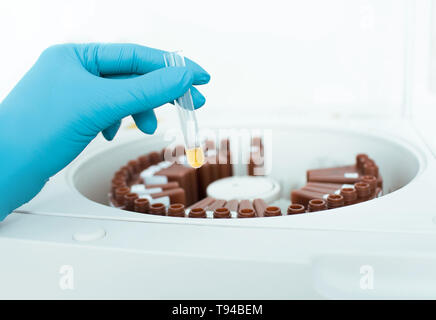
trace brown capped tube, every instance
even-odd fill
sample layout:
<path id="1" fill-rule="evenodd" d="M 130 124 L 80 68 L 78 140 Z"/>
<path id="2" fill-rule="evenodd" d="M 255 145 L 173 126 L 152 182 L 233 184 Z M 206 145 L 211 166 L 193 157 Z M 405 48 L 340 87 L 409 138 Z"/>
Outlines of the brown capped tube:
<path id="1" fill-rule="evenodd" d="M 124 196 L 131 192 L 129 187 L 120 187 L 115 190 L 115 201 L 116 201 L 118 206 L 123 206 L 124 204 Z"/>
<path id="2" fill-rule="evenodd" d="M 148 155 L 150 162 L 151 165 L 154 165 L 162 161 L 162 155 L 158 152 L 152 152 L 148 154 Z"/>
<path id="3" fill-rule="evenodd" d="M 325 210 L 327 209 L 327 205 L 325 200 L 321 199 L 313 199 L 309 201 L 308 208 L 309 212 L 312 212 Z"/>
<path id="4" fill-rule="evenodd" d="M 215 201 L 215 199 L 211 197 L 207 197 L 195 203 L 189 207 L 188 208 L 188 209 L 199 208 L 205 209 L 206 208 L 210 205 Z"/>
<path id="5" fill-rule="evenodd" d="M 125 170 L 120 170 L 116 172 L 115 173 L 113 179 L 113 180 L 117 179 L 121 179 L 125 181 L 127 180 L 128 174 Z"/>
<path id="6" fill-rule="evenodd" d="M 357 167 L 359 171 L 363 172 L 363 167 L 364 163 L 368 160 L 368 155 L 366 154 L 358 154 L 356 157 L 356 167 Z"/>
<path id="7" fill-rule="evenodd" d="M 228 139 L 224 139 L 221 141 L 220 148 L 219 152 L 225 156 L 228 160 L 229 165 L 231 162 L 230 142 L 230 140 Z M 230 175 L 232 175 L 232 172 L 230 172 Z"/>
<path id="8" fill-rule="evenodd" d="M 208 161 L 208 160 L 207 156 L 202 166 L 199 168 L 197 170 L 198 189 L 200 198 L 204 198 L 207 194 L 206 189 L 207 191 L 207 187 L 212 181 L 212 171 L 211 173 L 212 168 L 211 164 Z"/>
<path id="9" fill-rule="evenodd" d="M 219 160 L 217 155 L 216 154 L 214 155 L 210 155 L 206 156 L 205 160 L 209 165 L 210 163 L 210 184 L 218 179 L 219 179 L 219 167 L 218 162 Z"/>
<path id="10" fill-rule="evenodd" d="M 210 205 L 205 209 L 208 211 L 213 211 L 217 208 L 220 208 L 225 206 L 226 201 L 224 200 L 217 199 L 217 200 Z"/>
<path id="11" fill-rule="evenodd" d="M 175 203 L 177 204 L 171 204 L 168 209 L 168 216 L 179 217 L 185 217 L 185 207 L 184 205 L 180 203 Z"/>
<path id="12" fill-rule="evenodd" d="M 370 193 L 372 196 L 375 192 L 377 188 L 377 179 L 375 176 L 371 175 L 364 175 L 366 176 L 362 176 L 361 181 L 369 184 L 370 188 Z"/>
<path id="13" fill-rule="evenodd" d="M 141 171 L 146 169 L 151 165 L 150 160 L 148 155 L 143 155 L 138 158 L 138 161 L 140 165 Z"/>
<path id="14" fill-rule="evenodd" d="M 357 193 L 355 189 L 353 188 L 342 188 L 340 193 L 343 197 L 344 199 L 344 205 L 350 205 L 356 203 L 357 197 Z"/>
<path id="15" fill-rule="evenodd" d="M 253 206 L 250 200 L 241 200 L 239 204 L 239 208 L 237 217 L 240 218 L 248 218 L 255 217 L 256 214 Z"/>
<path id="16" fill-rule="evenodd" d="M 263 199 L 254 199 L 253 204 L 254 208 L 256 212 L 256 216 L 259 217 L 264 217 L 264 213 L 266 208 L 268 207 L 266 203 Z"/>
<path id="17" fill-rule="evenodd" d="M 264 156 L 259 152 L 251 152 L 250 155 L 248 166 L 248 175 L 253 176 L 259 176 L 264 175 L 265 172 L 264 167 Z"/>
<path id="18" fill-rule="evenodd" d="M 238 210 L 239 205 L 239 201 L 237 200 L 231 200 L 227 202 L 224 207 L 228 209 L 232 212 L 237 212 Z"/>
<path id="19" fill-rule="evenodd" d="M 364 166 L 366 164 L 372 165 L 375 165 L 375 161 L 373 159 L 369 158 L 364 162 Z"/>
<path id="20" fill-rule="evenodd" d="M 123 182 L 125 183 L 126 181 L 124 176 L 120 175 L 116 175 L 112 178 L 111 182 L 113 183 L 114 182 Z"/>
<path id="21" fill-rule="evenodd" d="M 241 200 L 239 204 L 239 211 L 243 209 L 250 209 L 254 211 L 254 208 L 252 202 L 249 200 Z"/>
<path id="22" fill-rule="evenodd" d="M 160 188 L 164 191 L 171 189 L 179 188 L 179 183 L 175 181 L 171 182 L 169 182 L 165 184 L 150 184 L 145 186 L 146 189 L 156 188 Z"/>
<path id="23" fill-rule="evenodd" d="M 218 172 L 219 178 L 224 178 L 230 176 L 232 176 L 232 165 L 229 161 L 229 157 L 228 159 L 225 155 L 219 154 L 217 156 L 217 162 Z"/>
<path id="24" fill-rule="evenodd" d="M 291 204 L 287 209 L 287 213 L 288 215 L 297 214 L 305 213 L 305 209 L 304 205 L 300 204 Z"/>
<path id="25" fill-rule="evenodd" d="M 174 189 L 170 189 L 162 192 L 154 193 L 150 194 L 153 199 L 155 199 L 163 197 L 169 197 L 171 203 L 179 203 L 186 204 L 186 201 L 185 190 L 181 188 L 176 188 Z"/>
<path id="26" fill-rule="evenodd" d="M 139 161 L 137 160 L 130 160 L 127 164 L 127 165 L 132 173 L 132 174 L 136 174 L 140 172 L 141 171 L 141 167 Z"/>
<path id="27" fill-rule="evenodd" d="M 124 173 L 126 180 L 129 180 L 131 177 L 131 172 L 128 166 L 124 166 L 122 167 L 121 167 L 119 171 L 121 172 L 125 172 Z"/>
<path id="28" fill-rule="evenodd" d="M 374 164 L 367 162 L 364 164 L 363 173 L 366 175 L 374 175 L 372 176 L 378 177 L 378 166 Z"/>
<path id="29" fill-rule="evenodd" d="M 203 189 L 204 195 L 206 195 L 206 189 L 208 185 L 219 178 L 218 157 L 218 151 L 215 147 L 215 141 L 211 140 L 206 140 L 204 143 L 204 148 L 205 162 L 206 166 L 203 170 L 204 164 L 198 171 L 199 178 L 201 181 L 201 185 Z"/>
<path id="30" fill-rule="evenodd" d="M 174 164 L 167 168 L 164 168 L 155 173 L 155 175 L 166 176 L 168 181 L 177 181 L 182 189 L 184 189 L 186 198 L 185 205 L 190 205 L 198 201 L 198 187 L 196 169 L 180 164 Z M 180 201 L 174 201 L 177 202 L 182 202 Z"/>
<path id="31" fill-rule="evenodd" d="M 129 211 L 133 211 L 134 209 L 134 201 L 139 198 L 138 194 L 134 193 L 129 193 L 125 195 L 124 196 L 124 205 L 125 205 L 124 209 Z"/>
<path id="32" fill-rule="evenodd" d="M 245 208 L 243 209 L 239 209 L 237 217 L 240 218 L 254 218 L 255 216 L 256 215 L 254 210 L 249 208 Z"/>
<path id="33" fill-rule="evenodd" d="M 319 192 L 332 193 L 336 193 L 336 191 L 343 187 L 344 184 L 323 183 L 318 182 L 310 182 L 300 189 L 305 190 L 307 190 Z"/>
<path id="34" fill-rule="evenodd" d="M 251 142 L 251 146 L 254 147 L 258 148 L 261 153 L 263 153 L 263 148 L 264 150 L 262 138 L 261 136 L 254 136 L 256 137 L 252 137 Z"/>
<path id="35" fill-rule="evenodd" d="M 342 195 L 338 194 L 330 194 L 327 198 L 327 208 L 330 209 L 336 208 L 344 206 L 344 198 Z"/>
<path id="36" fill-rule="evenodd" d="M 354 184 L 357 194 L 357 198 L 358 202 L 360 202 L 365 201 L 369 199 L 371 194 L 370 191 L 370 187 L 368 183 L 362 182 L 358 182 L 360 183 L 355 183 L 355 186 Z"/>
<path id="37" fill-rule="evenodd" d="M 213 217 L 216 218 L 231 218 L 231 214 L 229 209 L 224 207 L 218 207 L 220 208 L 216 208 L 214 211 Z"/>
<path id="38" fill-rule="evenodd" d="M 313 199 L 322 199 L 327 196 L 329 192 L 321 191 L 313 191 L 302 188 L 303 189 L 293 190 L 291 193 L 291 202 L 294 203 L 302 204 L 306 206 L 308 206 L 309 201 Z"/>
<path id="39" fill-rule="evenodd" d="M 164 204 L 162 203 L 154 203 L 149 206 L 149 212 L 150 214 L 159 215 L 165 215 L 166 213 L 166 208 Z"/>
<path id="40" fill-rule="evenodd" d="M 206 212 L 203 208 L 200 208 L 199 207 L 191 209 L 188 216 L 190 217 L 188 218 L 205 218 L 207 217 Z"/>
<path id="41" fill-rule="evenodd" d="M 112 181 L 111 190 L 113 195 L 115 195 L 115 191 L 117 188 L 126 187 L 127 187 L 126 181 L 125 180 L 115 179 Z"/>
<path id="42" fill-rule="evenodd" d="M 139 198 L 134 200 L 134 211 L 140 213 L 148 213 L 149 207 L 149 200 L 145 198 Z"/>
<path id="43" fill-rule="evenodd" d="M 265 209 L 264 214 L 264 216 L 267 217 L 277 216 L 281 216 L 281 209 L 279 207 L 275 206 L 269 206 Z"/>

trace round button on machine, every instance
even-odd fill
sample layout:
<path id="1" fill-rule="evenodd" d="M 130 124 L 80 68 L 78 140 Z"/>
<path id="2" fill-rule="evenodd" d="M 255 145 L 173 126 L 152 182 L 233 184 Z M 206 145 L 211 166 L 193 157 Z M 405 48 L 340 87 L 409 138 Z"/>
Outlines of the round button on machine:
<path id="1" fill-rule="evenodd" d="M 97 228 L 93 227 L 95 228 L 85 228 L 82 230 L 78 231 L 73 234 L 73 238 L 74 240 L 84 242 L 97 240 L 102 238 L 105 237 L 106 233 L 107 232 L 103 229 L 101 228 Z"/>

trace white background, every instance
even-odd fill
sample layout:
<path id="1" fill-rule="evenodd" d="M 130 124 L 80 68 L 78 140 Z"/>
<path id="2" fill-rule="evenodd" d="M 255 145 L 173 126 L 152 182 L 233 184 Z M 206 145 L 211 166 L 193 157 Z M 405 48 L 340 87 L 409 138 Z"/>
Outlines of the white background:
<path id="1" fill-rule="evenodd" d="M 430 91 L 431 61 L 422 59 L 421 54 L 428 59 L 431 46 L 429 32 L 430 1 L 424 0 L 372 0 L 228 1 L 185 0 L 181 1 L 111 0 L 107 1 L 87 0 L 65 1 L 46 0 L 30 1 L 2 0 L 0 6 L 1 49 L 0 54 L 0 98 L 2 100 L 34 62 L 43 49 L 55 43 L 72 42 L 132 42 L 168 50 L 183 50 L 186 55 L 200 63 L 212 75 L 211 84 L 201 89 L 207 97 L 207 116 L 224 112 L 257 112 L 345 116 L 388 117 L 404 115 L 413 93 L 419 94 L 412 99 L 421 103 L 433 103 L 434 98 Z M 415 24 L 420 25 L 419 39 L 415 39 Z M 413 58 L 419 61 L 418 67 L 412 63 Z M 200 116 L 206 115 L 204 107 Z M 410 81 L 419 76 L 419 81 Z"/>

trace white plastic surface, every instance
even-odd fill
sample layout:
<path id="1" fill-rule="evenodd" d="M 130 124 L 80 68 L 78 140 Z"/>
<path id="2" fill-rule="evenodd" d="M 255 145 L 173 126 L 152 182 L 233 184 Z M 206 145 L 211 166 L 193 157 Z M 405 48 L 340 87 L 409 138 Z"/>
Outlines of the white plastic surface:
<path id="1" fill-rule="evenodd" d="M 219 228 L 212 226 L 203 226 L 145 223 L 135 223 L 123 221 L 84 219 L 68 217 L 33 215 L 15 213 L 0 225 L 0 248 L 2 255 L 0 298 L 74 298 L 130 299 L 135 298 L 170 299 L 262 299 L 383 298 L 436 298 L 436 233 L 401 233 L 304 230 L 276 228 Z M 103 227 L 107 232 L 106 237 L 89 243 L 75 241 L 70 237 L 74 230 L 85 227 Z M 67 275 L 60 272 L 65 265 L 73 271 L 73 289 L 62 288 L 59 281 Z M 367 266 L 372 266 L 374 278 L 372 289 L 359 286 Z"/>
<path id="2" fill-rule="evenodd" d="M 218 180 L 209 185 L 207 189 L 207 195 L 217 199 L 230 200 L 235 199 L 242 200 L 246 199 L 251 200 L 258 198 L 264 199 L 267 203 L 276 200 L 280 197 L 280 186 L 274 179 L 265 177 L 243 176 L 237 176 L 235 177 L 230 177 Z"/>

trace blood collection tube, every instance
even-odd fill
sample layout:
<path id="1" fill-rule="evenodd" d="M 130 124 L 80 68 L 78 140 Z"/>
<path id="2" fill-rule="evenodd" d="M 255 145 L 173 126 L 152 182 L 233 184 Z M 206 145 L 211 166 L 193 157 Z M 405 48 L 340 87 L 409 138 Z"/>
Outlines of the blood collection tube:
<path id="1" fill-rule="evenodd" d="M 148 213 L 156 215 L 163 215 L 163 217 L 166 213 L 166 208 L 164 204 L 162 203 L 153 203 L 155 204 L 151 204 L 149 207 Z"/>
<path id="2" fill-rule="evenodd" d="M 113 196 L 115 196 L 115 190 L 118 188 L 123 187 L 127 187 L 126 181 L 122 179 L 118 178 L 113 180 L 112 179 L 111 191 Z"/>
<path id="3" fill-rule="evenodd" d="M 130 160 L 127 164 L 128 167 L 132 174 L 133 175 L 139 173 L 141 170 L 141 166 L 138 160 Z"/>
<path id="4" fill-rule="evenodd" d="M 329 192 L 321 191 L 317 191 L 307 190 L 303 188 L 302 189 L 294 190 L 291 193 L 291 199 L 292 203 L 296 203 L 301 204 L 307 206 L 310 200 L 315 199 L 322 199 L 327 197 Z"/>
<path id="5" fill-rule="evenodd" d="M 352 187 L 355 185 L 353 184 L 337 184 L 331 183 L 313 182 L 309 182 L 302 188 L 300 189 L 305 190 L 309 190 L 318 192 L 329 193 L 339 193 L 341 188 L 348 187 Z"/>
<path id="6" fill-rule="evenodd" d="M 226 202 L 225 200 L 217 199 L 205 209 L 208 211 L 213 211 L 217 208 L 224 207 Z"/>
<path id="7" fill-rule="evenodd" d="M 187 161 L 194 168 L 198 168 L 202 166 L 204 162 L 204 155 L 200 140 L 199 140 L 197 120 L 195 114 L 193 101 L 190 88 L 186 93 L 175 101 L 176 102 L 180 123 L 184 138 Z M 184 57 L 178 52 L 169 52 L 164 54 L 165 65 L 168 67 L 182 67 L 186 66 Z"/>
<path id="8" fill-rule="evenodd" d="M 190 217 L 188 218 L 205 218 L 207 217 L 206 212 L 203 208 L 197 207 L 192 209 L 191 209 L 188 216 Z"/>
<path id="9" fill-rule="evenodd" d="M 250 200 L 241 200 L 239 204 L 238 217 L 239 218 L 251 218 L 256 216 L 256 214 L 253 206 Z"/>
<path id="10" fill-rule="evenodd" d="M 330 209 L 336 208 L 344 206 L 344 198 L 342 195 L 338 194 L 330 194 L 327 198 L 327 208 Z"/>
<path id="11" fill-rule="evenodd" d="M 131 177 L 131 170 L 126 166 L 124 166 L 119 169 L 119 172 L 124 172 L 124 174 L 126 181 L 129 181 Z"/>
<path id="12" fill-rule="evenodd" d="M 309 201 L 308 206 L 308 211 L 311 212 L 326 210 L 327 209 L 327 205 L 325 200 L 321 199 L 313 199 Z"/>
<path id="13" fill-rule="evenodd" d="M 231 176 L 233 176 L 233 167 L 231 162 L 230 139 L 227 138 L 222 140 L 220 144 L 219 155 L 219 174 L 221 178 Z"/>
<path id="14" fill-rule="evenodd" d="M 150 196 L 154 199 L 160 198 L 163 197 L 169 197 L 170 201 L 170 203 L 179 203 L 186 204 L 186 200 L 185 191 L 183 188 L 173 188 L 175 189 L 171 189 L 164 191 L 150 194 Z"/>
<path id="15" fill-rule="evenodd" d="M 207 197 L 193 204 L 189 207 L 187 208 L 190 209 L 197 208 L 201 208 L 205 209 L 206 208 L 210 205 L 215 201 L 215 199 L 211 197 Z"/>
<path id="16" fill-rule="evenodd" d="M 216 165 L 217 160 L 217 156 L 215 146 L 215 142 L 212 140 L 207 140 L 203 142 L 204 147 L 205 161 L 203 165 L 197 170 L 198 185 L 199 191 L 199 197 L 203 198 L 207 196 L 207 188 L 209 184 L 218 179 L 219 175 L 217 164 Z"/>
<path id="17" fill-rule="evenodd" d="M 139 198 L 138 194 L 129 192 L 130 193 L 125 194 L 124 197 L 124 210 L 133 211 L 134 211 L 134 201 Z"/>
<path id="18" fill-rule="evenodd" d="M 179 203 L 174 203 L 176 204 L 171 204 L 168 209 L 168 216 L 179 217 L 185 217 L 185 207 L 183 204 Z"/>
<path id="19" fill-rule="evenodd" d="M 262 137 L 256 136 L 257 137 L 252 137 L 251 141 L 250 152 L 248 167 L 248 175 L 251 176 L 255 176 L 253 175 L 259 176 L 264 175 L 264 148 L 262 140 Z"/>
<path id="20" fill-rule="evenodd" d="M 116 172 L 115 172 L 113 180 L 114 179 L 124 179 L 122 180 L 126 181 L 128 177 L 128 172 L 125 171 L 128 169 L 124 170 L 121 169 Z"/>
<path id="21" fill-rule="evenodd" d="M 359 171 L 363 172 L 363 167 L 364 163 L 368 160 L 368 155 L 366 154 L 358 154 L 356 157 L 356 167 L 357 167 Z"/>
<path id="22" fill-rule="evenodd" d="M 117 206 L 121 206 L 120 207 L 124 205 L 124 196 L 128 194 L 130 192 L 130 188 L 128 187 L 120 187 L 115 190 L 115 199 Z"/>
<path id="23" fill-rule="evenodd" d="M 287 209 L 287 214 L 289 215 L 305 213 L 306 210 L 305 209 L 304 205 L 300 204 L 291 204 Z"/>
<path id="24" fill-rule="evenodd" d="M 340 195 L 342 195 L 344 199 L 344 205 L 350 205 L 356 203 L 357 199 L 357 193 L 354 187 L 350 188 L 350 187 L 346 188 L 342 188 L 340 192 Z"/>
<path id="25" fill-rule="evenodd" d="M 275 206 L 269 206 L 265 209 L 264 214 L 265 217 L 279 216 L 283 215 L 281 213 L 281 209 L 279 207 Z"/>
<path id="26" fill-rule="evenodd" d="M 134 211 L 140 213 L 148 213 L 149 207 L 149 200 L 145 198 L 138 198 L 134 200 Z"/>
<path id="27" fill-rule="evenodd" d="M 363 173 L 366 175 L 371 175 L 375 177 L 378 177 L 378 166 L 374 163 L 368 162 L 368 161 L 364 164 L 363 169 Z"/>
<path id="28" fill-rule="evenodd" d="M 228 209 L 232 212 L 237 212 L 238 210 L 239 205 L 239 201 L 237 200 L 229 200 L 231 201 L 227 201 L 224 207 Z"/>
<path id="29" fill-rule="evenodd" d="M 361 181 L 369 184 L 370 188 L 370 190 L 371 198 L 375 197 L 377 195 L 375 195 L 377 187 L 377 179 L 375 176 L 371 175 L 365 175 L 361 177 Z"/>
<path id="30" fill-rule="evenodd" d="M 258 198 L 253 200 L 253 206 L 256 212 L 256 216 L 259 217 L 264 217 L 265 210 L 267 207 L 267 206 L 266 202 L 262 199 Z"/>
<path id="31" fill-rule="evenodd" d="M 196 169 L 180 164 L 175 164 L 171 166 L 160 170 L 155 173 L 156 176 L 162 176 L 166 178 L 168 182 L 176 181 L 185 191 L 186 202 L 185 203 L 186 205 L 190 205 L 198 201 L 198 185 L 197 180 Z"/>
<path id="32" fill-rule="evenodd" d="M 145 185 L 145 187 L 146 189 L 159 188 L 163 190 L 164 191 L 171 189 L 179 188 L 179 183 L 175 181 L 171 182 L 169 182 L 165 184 L 153 184 Z"/>
<path id="33" fill-rule="evenodd" d="M 239 218 L 253 218 L 257 215 L 255 215 L 255 211 L 252 209 L 246 208 L 244 209 L 239 209 L 237 216 Z"/>
<path id="34" fill-rule="evenodd" d="M 142 155 L 144 156 L 140 156 L 138 159 L 140 165 L 141 171 L 147 169 L 151 164 L 150 160 L 148 155 Z"/>
<path id="35" fill-rule="evenodd" d="M 231 218 L 231 213 L 229 209 L 224 207 L 217 207 L 213 212 L 213 217 L 216 218 Z"/>
<path id="36" fill-rule="evenodd" d="M 253 176 L 263 176 L 264 174 L 264 156 L 262 155 L 258 152 L 252 152 L 250 155 L 248 166 L 248 175 Z"/>
<path id="37" fill-rule="evenodd" d="M 369 200 L 369 199 L 371 195 L 370 190 L 370 186 L 368 183 L 362 182 L 358 182 L 360 183 L 355 183 L 355 187 L 357 194 L 357 202 L 361 202 Z"/>
<path id="38" fill-rule="evenodd" d="M 158 152 L 154 152 L 156 151 L 149 153 L 148 156 L 150 161 L 150 165 L 155 165 L 162 161 L 163 160 L 161 154 Z"/>

